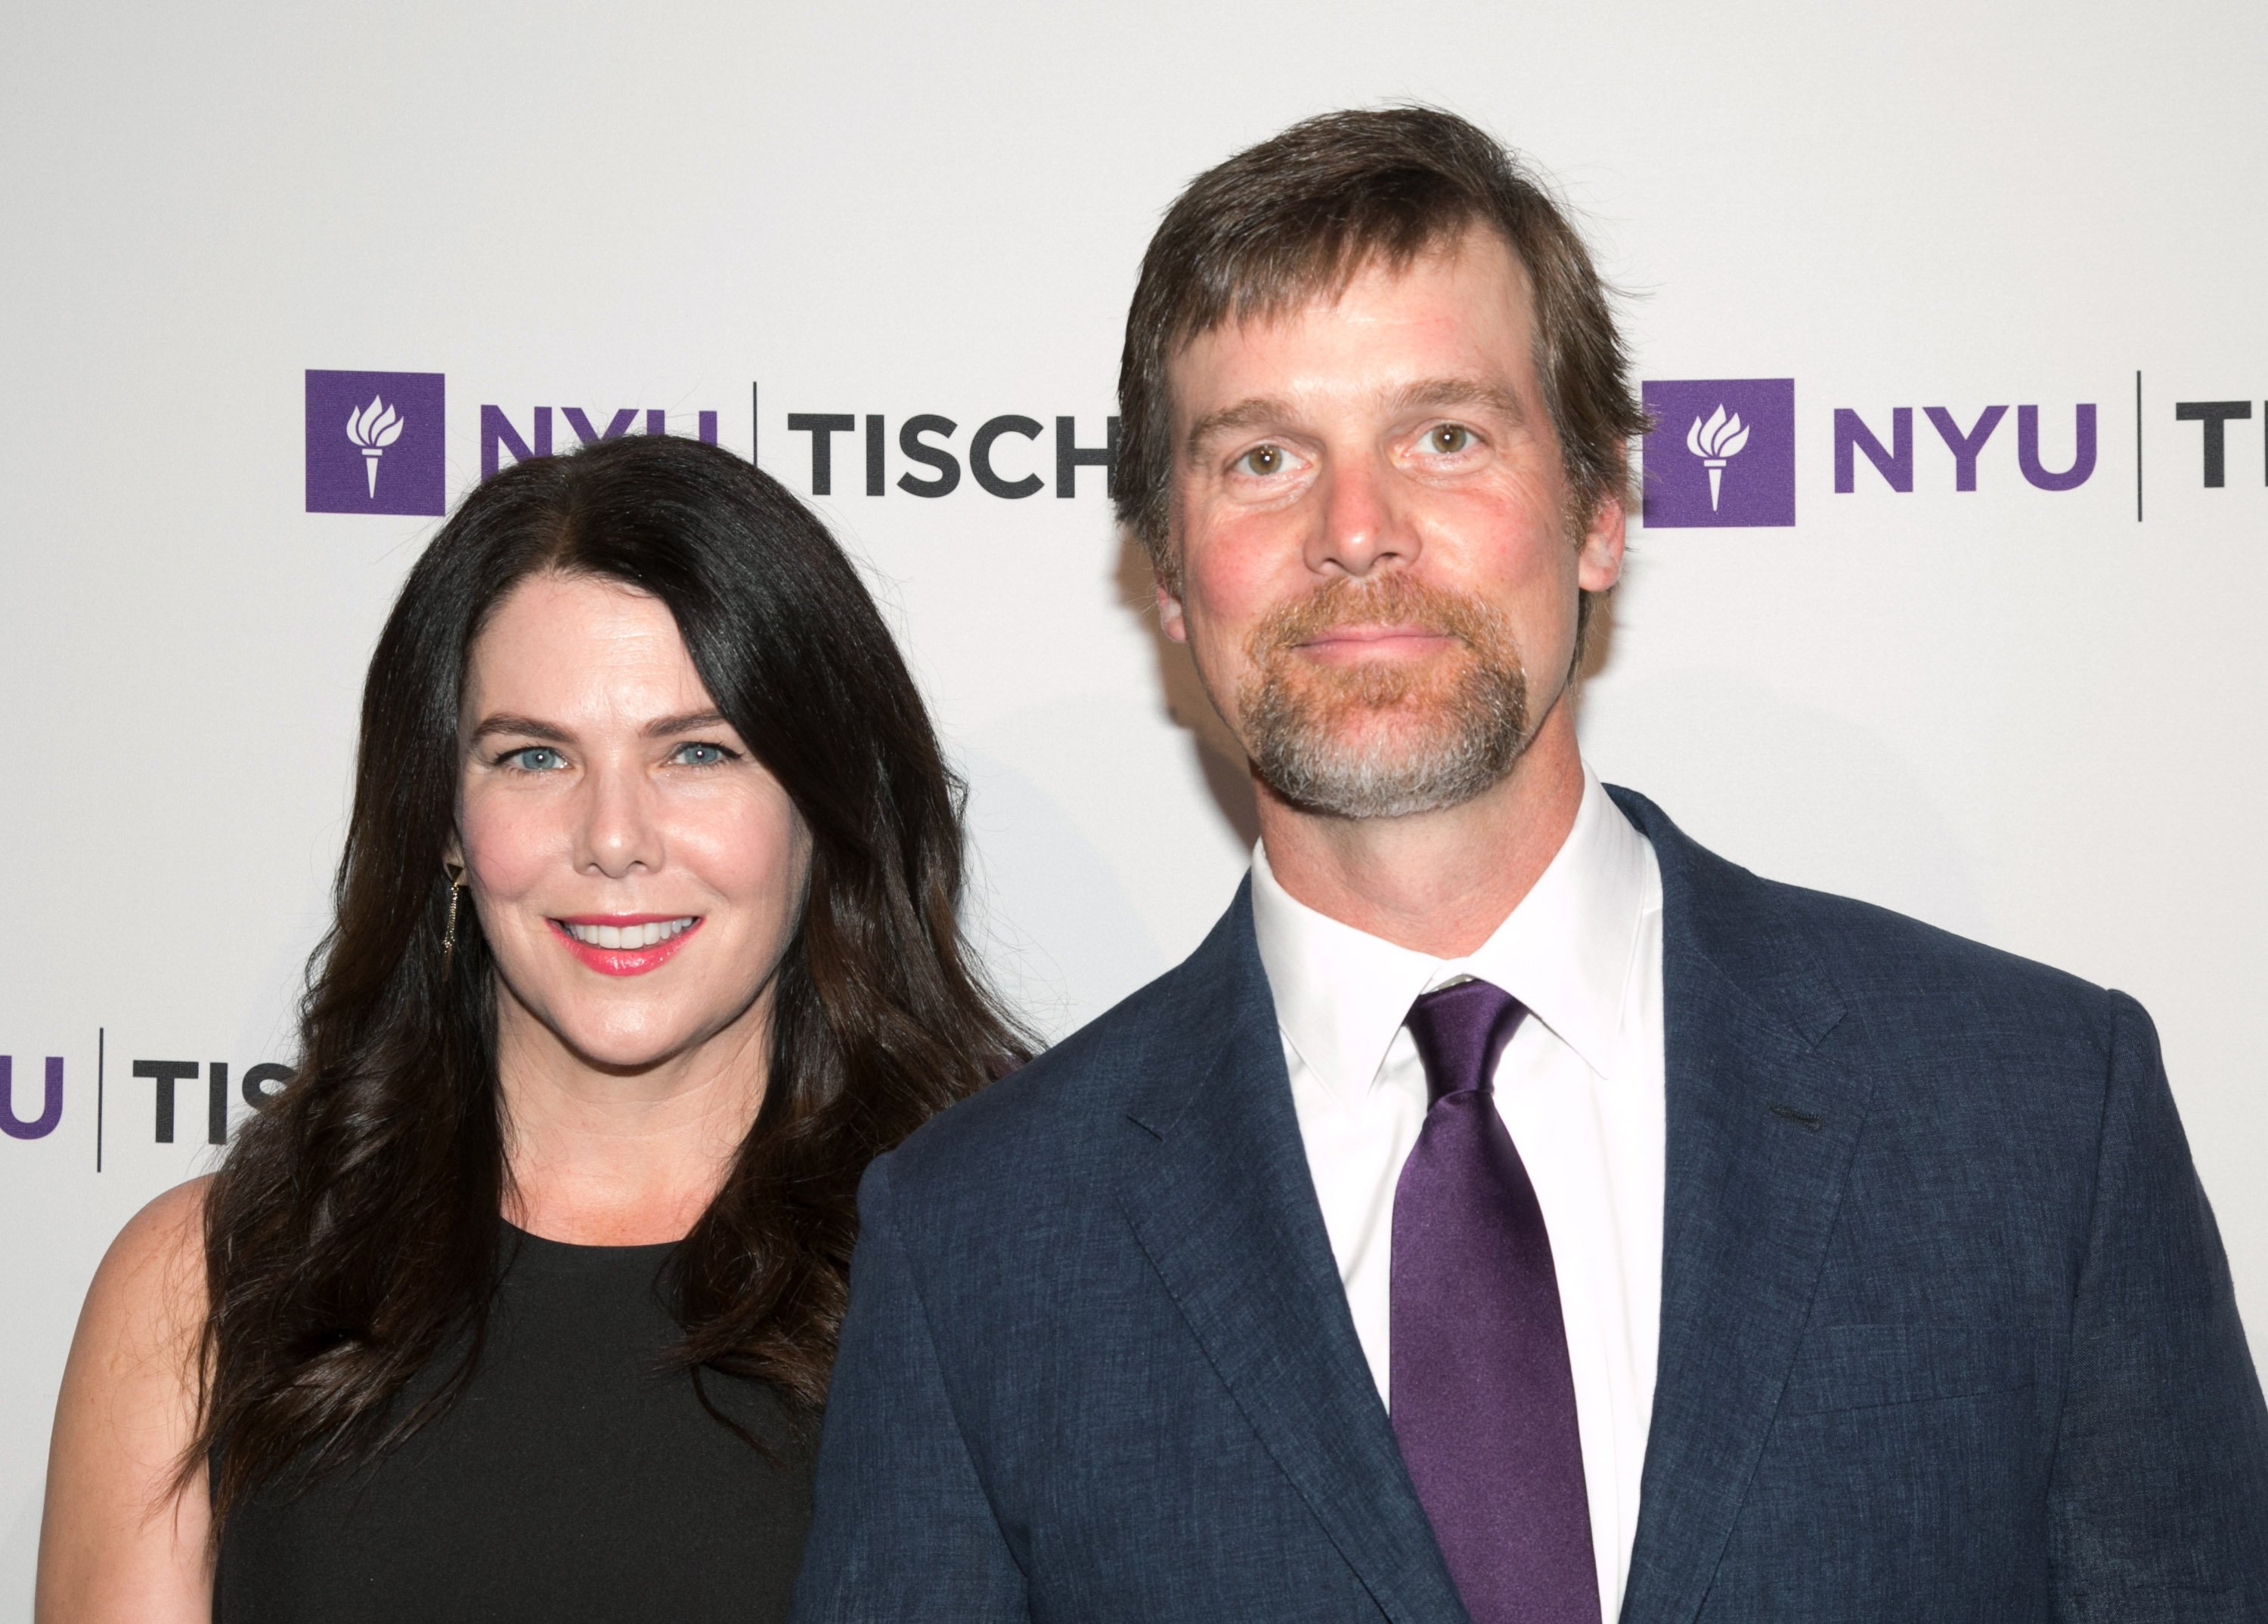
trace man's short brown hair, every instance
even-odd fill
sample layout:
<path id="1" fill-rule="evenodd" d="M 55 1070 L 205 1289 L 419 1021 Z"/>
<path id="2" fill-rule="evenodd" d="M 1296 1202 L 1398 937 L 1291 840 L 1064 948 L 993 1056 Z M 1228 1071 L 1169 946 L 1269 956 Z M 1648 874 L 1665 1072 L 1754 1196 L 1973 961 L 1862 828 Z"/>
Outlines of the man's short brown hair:
<path id="1" fill-rule="evenodd" d="M 1123 432 L 1116 498 L 1118 519 L 1142 542 L 1167 580 L 1179 580 L 1170 535 L 1173 447 L 1167 364 L 1188 343 L 1226 322 L 1278 315 L 1343 287 L 1366 265 L 1380 261 L 1396 269 L 1479 224 L 1498 231 L 1526 269 L 1534 301 L 1537 367 L 1580 528 L 1602 498 L 1624 495 L 1628 442 L 1646 424 L 1627 378 L 1628 359 L 1602 284 L 1579 236 L 1551 199 L 1501 144 L 1468 121 L 1434 107 L 1405 107 L 1329 114 L 1300 122 L 1197 176 L 1170 208 L 1146 250 L 1128 319 L 1118 389 Z"/>

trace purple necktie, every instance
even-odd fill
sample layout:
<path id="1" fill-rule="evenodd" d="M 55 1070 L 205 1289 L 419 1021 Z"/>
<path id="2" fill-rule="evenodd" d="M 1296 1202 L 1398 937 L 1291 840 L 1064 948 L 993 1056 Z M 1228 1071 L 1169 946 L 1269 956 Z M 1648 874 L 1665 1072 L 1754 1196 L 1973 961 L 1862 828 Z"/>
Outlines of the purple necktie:
<path id="1" fill-rule="evenodd" d="M 1391 1419 L 1409 1472 L 1462 1600 L 1475 1624 L 1600 1624 L 1600 1604 L 1572 1376 L 1549 1237 L 1532 1184 L 1491 1098 L 1493 1070 L 1526 1010 L 1506 992 L 1484 981 L 1469 980 L 1420 996 L 1406 1020 L 1427 1074 L 1432 1102 L 1395 1190 L 1392 1234 L 1389 1379 Z"/>

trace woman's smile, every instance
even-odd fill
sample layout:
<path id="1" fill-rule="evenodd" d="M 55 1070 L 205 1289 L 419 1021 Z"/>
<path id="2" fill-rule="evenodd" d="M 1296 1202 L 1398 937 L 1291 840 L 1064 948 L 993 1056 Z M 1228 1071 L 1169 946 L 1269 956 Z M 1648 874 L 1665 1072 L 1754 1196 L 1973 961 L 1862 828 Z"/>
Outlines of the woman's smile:
<path id="1" fill-rule="evenodd" d="M 587 967 L 607 975 L 630 976 L 654 971 L 679 952 L 702 922 L 701 916 L 630 915 L 626 916 L 583 916 L 549 921 L 571 951 Z"/>

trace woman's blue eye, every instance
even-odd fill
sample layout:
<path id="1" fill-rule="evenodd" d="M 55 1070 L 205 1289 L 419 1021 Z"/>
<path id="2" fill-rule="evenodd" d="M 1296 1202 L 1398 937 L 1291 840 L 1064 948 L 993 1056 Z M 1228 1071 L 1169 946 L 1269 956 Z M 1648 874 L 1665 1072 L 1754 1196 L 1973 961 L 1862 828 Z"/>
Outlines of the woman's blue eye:
<path id="1" fill-rule="evenodd" d="M 708 766 L 721 764 L 728 758 L 728 752 L 722 747 L 712 743 L 698 742 L 688 742 L 680 746 L 675 753 L 676 757 L 682 765 Z"/>
<path id="2" fill-rule="evenodd" d="M 541 772 L 554 770 L 564 764 L 560 753 L 552 747 L 526 747 L 510 753 L 504 759 L 507 764 L 524 771 Z"/>

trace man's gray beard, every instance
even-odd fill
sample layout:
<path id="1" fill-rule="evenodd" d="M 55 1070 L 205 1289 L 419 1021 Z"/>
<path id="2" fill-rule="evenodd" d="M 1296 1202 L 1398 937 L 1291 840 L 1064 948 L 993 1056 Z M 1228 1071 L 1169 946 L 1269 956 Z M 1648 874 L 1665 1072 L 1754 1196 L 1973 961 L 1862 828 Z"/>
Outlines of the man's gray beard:
<path id="1" fill-rule="evenodd" d="M 1423 592 L 1409 595 L 1434 600 L 1425 621 L 1462 639 L 1467 661 L 1438 697 L 1426 696 L 1427 680 L 1396 669 L 1297 670 L 1290 665 L 1287 635 L 1274 639 L 1243 696 L 1244 742 L 1259 778 L 1285 800 L 1307 810 L 1346 818 L 1396 817 L 1454 807 L 1491 788 L 1509 773 L 1531 737 L 1523 669 L 1501 619 L 1471 601 L 1444 602 Z M 1351 719 L 1375 720 L 1402 711 L 1390 727 L 1366 727 L 1364 740 L 1348 741 L 1338 724 Z"/>
<path id="2" fill-rule="evenodd" d="M 1354 743 L 1339 739 L 1279 681 L 1263 683 L 1245 717 L 1248 749 L 1260 778 L 1287 801 L 1311 811 L 1352 819 L 1395 817 L 1443 809 L 1470 801 L 1504 779 L 1528 742 L 1524 682 L 1517 670 L 1506 674 L 1476 671 L 1453 698 L 1449 708 L 1415 741 L 1376 736 Z"/>

